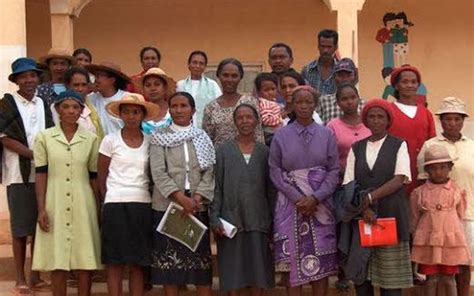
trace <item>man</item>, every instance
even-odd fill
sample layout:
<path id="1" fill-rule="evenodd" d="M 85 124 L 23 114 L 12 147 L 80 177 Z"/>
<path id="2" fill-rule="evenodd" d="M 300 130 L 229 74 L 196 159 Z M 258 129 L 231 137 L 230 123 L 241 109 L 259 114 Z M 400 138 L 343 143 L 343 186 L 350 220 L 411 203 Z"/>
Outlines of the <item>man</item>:
<path id="1" fill-rule="evenodd" d="M 347 83 L 355 85 L 358 83 L 358 72 L 356 67 L 354 63 L 351 59 L 347 58 L 342 58 L 336 65 L 334 69 L 334 80 L 336 88 L 340 85 Z M 324 95 L 323 94 L 320 98 L 318 106 L 317 111 L 321 118 L 324 124 L 326 124 L 332 119 L 341 116 L 342 112 L 338 105 L 336 101 L 336 92 L 333 93 Z"/>
<path id="2" fill-rule="evenodd" d="M 272 73 L 278 75 L 278 82 L 279 82 L 282 74 L 289 71 L 293 71 L 296 72 L 291 66 L 293 62 L 293 55 L 292 50 L 288 44 L 282 43 L 275 43 L 269 48 L 268 55 L 268 62 L 272 70 Z M 276 99 L 278 103 L 283 104 L 285 103 L 283 96 L 281 94 L 280 87 L 278 84 L 278 90 Z"/>
<path id="3" fill-rule="evenodd" d="M 103 129 L 105 136 L 119 130 L 123 127 L 123 123 L 121 119 L 114 117 L 107 112 L 106 105 L 112 102 L 120 100 L 128 92 L 124 91 L 130 82 L 130 78 L 124 74 L 119 66 L 111 62 L 104 62 L 98 65 L 92 64 L 84 67 L 95 76 L 95 84 L 98 91 L 93 93 L 89 94 L 87 98 L 95 108 Z"/>
<path id="4" fill-rule="evenodd" d="M 130 77 L 131 81 L 127 87 L 127 91 L 132 92 L 143 94 L 141 82 L 141 77 L 145 74 L 147 70 L 154 67 L 159 68 L 161 60 L 161 54 L 159 50 L 155 47 L 148 46 L 141 49 L 140 54 L 140 60 L 143 71 L 137 74 Z"/>
<path id="5" fill-rule="evenodd" d="M 335 53 L 338 47 L 338 34 L 335 30 L 324 29 L 318 35 L 318 49 L 320 54 L 318 59 L 315 60 L 303 67 L 301 75 L 309 82 L 309 84 L 321 93 L 322 95 L 335 93 L 336 88 L 333 75 L 335 65 L 338 61 L 335 57 Z"/>
<path id="6" fill-rule="evenodd" d="M 32 290 L 46 284 L 40 279 L 38 272 L 31 272 L 30 276 L 29 287 L 25 277 L 26 249 L 28 236 L 32 236 L 31 251 L 33 256 L 34 241 L 37 217 L 37 208 L 35 186 L 35 171 L 32 148 L 36 134 L 53 125 L 52 117 L 46 102 L 36 95 L 41 70 L 38 69 L 34 60 L 29 58 L 19 58 L 12 63 L 12 73 L 7 78 L 18 86 L 18 92 L 11 94 L 5 94 L 0 103 L 0 137 L 2 157 L 2 183 L 6 188 L 10 219 L 13 253 L 16 271 L 16 284 L 12 291 L 16 294 L 31 294 Z"/>

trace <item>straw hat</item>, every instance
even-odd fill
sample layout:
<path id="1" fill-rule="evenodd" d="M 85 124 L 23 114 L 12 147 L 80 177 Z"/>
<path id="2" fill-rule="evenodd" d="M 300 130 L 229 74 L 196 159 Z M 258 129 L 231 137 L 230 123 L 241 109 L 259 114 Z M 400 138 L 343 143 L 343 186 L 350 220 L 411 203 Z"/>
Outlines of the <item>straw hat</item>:
<path id="1" fill-rule="evenodd" d="M 39 62 L 46 65 L 48 64 L 49 60 L 54 59 L 52 58 L 64 59 L 68 60 L 71 65 L 74 65 L 76 62 L 75 56 L 74 58 L 69 51 L 63 48 L 51 48 L 48 52 L 48 54 L 44 56 L 40 57 Z"/>
<path id="2" fill-rule="evenodd" d="M 128 93 L 121 98 L 121 100 L 109 103 L 106 107 L 107 111 L 113 116 L 119 118 L 120 116 L 120 105 L 125 104 L 139 105 L 144 107 L 146 110 L 146 114 L 144 119 L 145 121 L 158 117 L 159 109 L 158 105 L 146 101 L 142 95 L 134 93 Z"/>
<path id="3" fill-rule="evenodd" d="M 153 67 L 146 71 L 146 73 L 141 77 L 140 82 L 142 88 L 144 83 L 144 82 L 147 77 L 153 76 L 157 76 L 165 80 L 167 89 L 167 98 L 171 97 L 171 95 L 175 93 L 176 87 L 176 83 L 173 78 L 169 77 L 161 68 Z"/>
<path id="4" fill-rule="evenodd" d="M 119 65 L 109 61 L 105 61 L 99 64 L 94 64 L 86 65 L 85 68 L 90 72 L 95 75 L 96 75 L 97 72 L 105 72 L 113 75 L 120 79 L 124 80 L 126 83 L 130 83 L 130 78 L 125 74 L 121 71 L 121 67 Z"/>
<path id="5" fill-rule="evenodd" d="M 424 154 L 424 161 L 423 166 L 426 166 L 431 164 L 448 162 L 452 162 L 455 160 L 454 159 L 450 157 L 449 153 L 446 147 L 439 145 L 431 145 L 431 146 L 427 148 Z"/>
<path id="6" fill-rule="evenodd" d="M 460 114 L 465 116 L 469 116 L 465 108 L 465 104 L 461 99 L 454 97 L 447 97 L 443 99 L 443 100 L 439 110 L 434 114 L 439 115 L 440 115 L 448 113 L 453 113 Z"/>

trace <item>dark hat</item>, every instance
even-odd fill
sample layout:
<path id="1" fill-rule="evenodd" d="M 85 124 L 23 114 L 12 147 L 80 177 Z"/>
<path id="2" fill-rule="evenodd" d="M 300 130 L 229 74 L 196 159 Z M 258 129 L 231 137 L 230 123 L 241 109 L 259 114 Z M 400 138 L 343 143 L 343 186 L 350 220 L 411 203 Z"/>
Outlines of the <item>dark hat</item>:
<path id="1" fill-rule="evenodd" d="M 37 73 L 39 76 L 42 72 L 42 70 L 38 69 L 35 60 L 31 59 L 32 58 L 22 57 L 24 58 L 19 58 L 14 61 L 11 66 L 12 70 L 12 72 L 8 77 L 8 78 L 11 82 L 15 82 L 15 79 L 18 74 L 29 71 L 33 71 Z"/>
<path id="2" fill-rule="evenodd" d="M 79 103 L 83 108 L 84 106 L 84 98 L 78 93 L 74 91 L 70 90 L 66 90 L 66 91 L 61 92 L 58 96 L 54 101 L 55 106 L 56 105 L 58 105 L 62 102 L 67 99 L 72 99 Z"/>
<path id="3" fill-rule="evenodd" d="M 122 72 L 120 66 L 112 62 L 106 61 L 103 62 L 99 64 L 94 64 L 86 65 L 85 68 L 90 72 L 95 75 L 97 74 L 95 73 L 102 71 L 113 75 L 118 78 L 123 80 L 127 83 L 131 82 L 130 78 L 125 74 Z"/>
<path id="4" fill-rule="evenodd" d="M 354 73 L 357 71 L 357 68 L 354 63 L 350 58 L 343 58 L 337 63 L 335 67 L 334 72 L 338 72 L 343 71 Z"/>

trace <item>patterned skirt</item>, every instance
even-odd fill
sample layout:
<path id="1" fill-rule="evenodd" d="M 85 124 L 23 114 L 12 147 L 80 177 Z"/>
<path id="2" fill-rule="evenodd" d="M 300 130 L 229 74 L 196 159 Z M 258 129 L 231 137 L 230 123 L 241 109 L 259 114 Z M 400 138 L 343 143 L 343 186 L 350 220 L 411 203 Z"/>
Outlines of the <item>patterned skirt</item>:
<path id="1" fill-rule="evenodd" d="M 155 230 L 163 217 L 165 212 L 153 211 L 154 231 L 153 237 L 152 256 L 150 283 L 157 285 L 184 285 L 188 284 L 199 285 L 212 285 L 212 259 L 210 245 L 210 236 L 209 231 L 206 231 L 197 249 L 193 252 L 185 246 L 179 242 L 160 233 Z M 209 217 L 207 212 L 200 212 L 194 216 L 209 227 Z"/>
<path id="2" fill-rule="evenodd" d="M 413 276 L 410 255 L 409 241 L 403 241 L 396 245 L 381 247 L 373 247 L 371 255 L 368 270 L 368 280 L 371 281 L 373 286 L 377 286 L 386 289 L 399 289 L 408 288 L 413 286 Z"/>

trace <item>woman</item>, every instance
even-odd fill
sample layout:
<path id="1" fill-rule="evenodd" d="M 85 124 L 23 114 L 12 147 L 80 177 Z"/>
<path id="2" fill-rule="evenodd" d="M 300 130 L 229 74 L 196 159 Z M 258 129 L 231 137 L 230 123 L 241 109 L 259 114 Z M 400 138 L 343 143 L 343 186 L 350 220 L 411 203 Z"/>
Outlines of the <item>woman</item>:
<path id="1" fill-rule="evenodd" d="M 99 150 L 98 177 L 101 196 L 104 201 L 102 212 L 102 263 L 107 266 L 107 273 L 108 295 L 122 295 L 122 281 L 125 267 L 129 266 L 129 291 L 131 295 L 144 295 L 144 276 L 143 267 L 150 265 L 152 226 L 151 198 L 149 190 L 149 151 L 150 139 L 141 131 L 141 122 L 155 116 L 158 111 L 158 107 L 151 103 L 146 102 L 140 94 L 130 94 L 124 96 L 121 100 L 107 104 L 107 110 L 112 116 L 119 117 L 125 123 L 122 129 L 106 136 L 102 142 Z"/>
<path id="2" fill-rule="evenodd" d="M 171 126 L 157 130 L 153 135 L 150 157 L 151 171 L 154 183 L 153 198 L 154 230 L 162 219 L 170 201 L 177 203 L 183 207 L 186 214 L 193 215 L 206 225 L 209 226 L 208 204 L 213 201 L 214 191 L 214 183 L 213 166 L 215 162 L 215 151 L 211 141 L 205 132 L 192 125 L 192 117 L 195 112 L 195 105 L 194 100 L 190 94 L 185 92 L 177 92 L 169 98 L 169 108 L 173 121 Z M 212 262 L 210 246 L 210 236 L 207 230 L 194 253 L 179 242 L 155 231 L 153 239 L 151 278 L 151 283 L 164 286 L 165 296 L 178 295 L 178 286 L 190 284 L 196 285 L 198 296 L 212 296 Z"/>
<path id="3" fill-rule="evenodd" d="M 84 48 L 78 48 L 73 52 L 73 56 L 76 60 L 77 66 L 82 67 L 89 65 L 92 63 L 92 55 L 90 51 L 88 49 Z"/>
<path id="4" fill-rule="evenodd" d="M 406 65 L 394 70 L 391 75 L 391 83 L 395 90 L 394 96 L 397 100 L 389 105 L 393 114 L 393 123 L 387 132 L 406 141 L 408 146 L 408 152 L 410 156 L 410 166 L 413 179 L 411 183 L 407 184 L 406 188 L 408 196 L 414 188 L 421 184 L 415 179 L 418 174 L 416 162 L 419 152 L 425 141 L 436 136 L 435 126 L 432 114 L 425 106 L 417 102 L 417 90 L 421 82 L 421 73 L 414 67 Z"/>
<path id="5" fill-rule="evenodd" d="M 282 94 L 285 100 L 285 105 L 282 110 L 283 126 L 287 125 L 294 120 L 294 116 L 292 108 L 292 96 L 294 89 L 300 86 L 306 85 L 306 82 L 302 76 L 298 73 L 294 71 L 290 71 L 283 74 L 280 79 L 280 86 Z M 313 116 L 314 121 L 319 124 L 322 124 L 322 120 L 316 111 L 314 111 Z"/>
<path id="6" fill-rule="evenodd" d="M 176 84 L 174 80 L 170 77 L 160 68 L 151 68 L 143 75 L 141 83 L 144 95 L 146 99 L 159 107 L 159 112 L 156 118 L 151 119 L 142 123 L 142 128 L 146 134 L 150 135 L 157 129 L 169 126 L 172 122 L 171 116 L 168 109 L 168 98 L 175 92 Z"/>
<path id="7" fill-rule="evenodd" d="M 66 88 L 74 91 L 80 95 L 85 99 L 84 106 L 82 113 L 78 120 L 78 124 L 84 128 L 90 131 L 98 136 L 100 141 L 104 137 L 102 127 L 101 128 L 100 120 L 94 108 L 88 99 L 86 99 L 89 92 L 89 86 L 90 82 L 88 73 L 85 69 L 77 67 L 72 67 L 65 73 L 64 78 Z M 59 124 L 59 118 L 58 114 L 54 105 L 52 105 L 51 110 L 55 124 Z"/>
<path id="8" fill-rule="evenodd" d="M 64 83 L 64 74 L 69 68 L 75 64 L 75 59 L 70 53 L 63 49 L 57 48 L 52 48 L 47 55 L 40 58 L 40 63 L 46 65 L 48 70 L 49 76 L 49 81 L 39 85 L 37 90 L 38 96 L 42 98 L 48 105 L 48 106 L 52 105 L 60 93 L 66 90 Z"/>
<path id="9" fill-rule="evenodd" d="M 462 130 L 465 118 L 469 116 L 465 108 L 465 103 L 460 99 L 453 97 L 448 97 L 443 100 L 440 108 L 436 113 L 439 117 L 443 131 L 442 134 L 425 142 L 418 156 L 419 179 L 426 179 L 427 175 L 423 167 L 425 150 L 434 145 L 440 145 L 446 147 L 454 164 L 450 176 L 466 193 L 467 206 L 464 219 L 464 225 L 466 237 L 472 257 L 474 253 L 474 168 L 473 164 L 474 160 L 474 141 L 462 134 Z M 460 268 L 460 272 L 456 277 L 458 293 L 459 296 L 465 296 L 469 295 L 469 291 L 471 278 L 470 266 L 473 266 L 472 262 L 466 262 L 466 264 Z"/>
<path id="10" fill-rule="evenodd" d="M 127 91 L 130 92 L 143 94 L 142 83 L 142 77 L 149 69 L 154 68 L 159 68 L 162 57 L 160 51 L 154 47 L 148 46 L 142 48 L 139 55 L 142 68 L 141 72 L 130 77 L 131 82 L 127 85 Z"/>
<path id="11" fill-rule="evenodd" d="M 229 291 L 231 296 L 243 295 L 248 291 L 253 296 L 259 296 L 263 295 L 264 290 L 274 287 L 274 271 L 272 253 L 270 249 L 270 237 L 275 193 L 274 188 L 269 178 L 268 158 L 269 150 L 266 145 L 255 141 L 255 129 L 259 121 L 257 110 L 252 105 L 242 104 L 236 107 L 233 115 L 238 134 L 235 139 L 224 144 L 217 150 L 216 179 L 216 186 L 214 199 L 211 205 L 211 225 L 217 238 L 220 290 Z M 232 238 L 226 237 L 221 218 L 238 228 L 237 234 Z"/>
<path id="12" fill-rule="evenodd" d="M 411 176 L 409 164 L 409 158 L 406 142 L 389 134 L 388 131 L 395 118 L 392 114 L 392 109 L 389 103 L 382 99 L 374 99 L 367 102 L 362 112 L 363 123 L 371 130 L 371 136 L 354 144 L 348 155 L 346 169 L 343 183 L 346 184 L 354 180 L 358 183 L 360 190 L 367 190 L 363 200 L 362 216 L 367 223 L 375 223 L 375 215 L 379 218 L 395 217 L 397 226 L 398 244 L 389 246 L 372 247 L 368 259 L 362 263 L 367 267 L 360 266 L 367 272 L 366 278 L 356 285 L 356 295 L 373 295 L 373 286 L 380 287 L 381 296 L 401 295 L 401 290 L 412 286 L 412 278 L 409 243 L 409 208 L 403 185 L 411 181 Z M 359 234 L 353 232 L 353 236 Z M 363 265 L 359 260 L 358 264 Z"/>
<path id="13" fill-rule="evenodd" d="M 236 107 L 243 103 L 247 103 L 257 108 L 259 104 L 258 99 L 250 96 L 240 94 L 237 89 L 239 84 L 243 77 L 244 73 L 242 64 L 237 60 L 233 58 L 229 58 L 221 61 L 218 66 L 216 74 L 219 79 L 222 86 L 223 94 L 205 106 L 202 126 L 213 142 L 216 148 L 229 140 L 234 139 L 237 133 L 233 120 L 233 113 Z M 256 129 L 255 136 L 258 142 L 263 142 L 263 131 L 260 123 Z"/>
<path id="14" fill-rule="evenodd" d="M 353 84 L 347 83 L 337 86 L 336 97 L 336 102 L 342 112 L 342 116 L 333 119 L 328 122 L 327 127 L 333 131 L 336 137 L 338 148 L 340 167 L 340 173 L 343 178 L 344 172 L 346 165 L 346 159 L 352 144 L 367 137 L 371 134 L 370 130 L 363 124 L 361 117 L 358 111 L 360 102 L 359 94 L 357 89 Z"/>
<path id="15" fill-rule="evenodd" d="M 208 62 L 208 58 L 206 53 L 198 50 L 191 53 L 188 58 L 188 68 L 190 72 L 189 76 L 182 80 L 178 81 L 177 86 L 177 91 L 184 91 L 190 93 L 196 101 L 196 112 L 193 118 L 193 124 L 198 127 L 202 127 L 202 122 L 204 107 L 214 99 L 222 95 L 222 92 L 217 82 L 203 75 Z"/>
<path id="16" fill-rule="evenodd" d="M 54 103 L 60 119 L 60 124 L 38 134 L 34 147 L 34 155 L 36 170 L 36 189 L 38 208 L 38 222 L 32 270 L 52 271 L 51 277 L 52 281 L 53 295 L 66 295 L 67 287 L 68 271 L 75 270 L 78 278 L 78 289 L 79 295 L 90 295 L 91 283 L 91 271 L 101 268 L 100 257 L 100 241 L 98 223 L 98 211 L 99 199 L 96 180 L 97 172 L 97 153 L 99 142 L 97 137 L 76 123 L 84 107 L 83 96 L 71 91 L 67 91 L 60 94 Z"/>
<path id="17" fill-rule="evenodd" d="M 313 290 L 313 295 L 327 295 L 328 287 L 328 277 L 337 273 L 336 221 L 332 213 L 334 207 L 332 197 L 339 180 L 339 171 L 337 147 L 335 138 L 329 129 L 314 123 L 313 114 L 317 105 L 319 94 L 309 86 L 300 86 L 293 90 L 292 109 L 295 115 L 295 120 L 290 124 L 278 130 L 273 139 L 270 149 L 270 157 L 269 162 L 271 179 L 278 191 L 278 196 L 274 220 L 274 244 L 276 271 L 283 272 L 288 284 L 287 289 L 288 295 L 302 295 L 302 285 L 311 283 Z"/>

